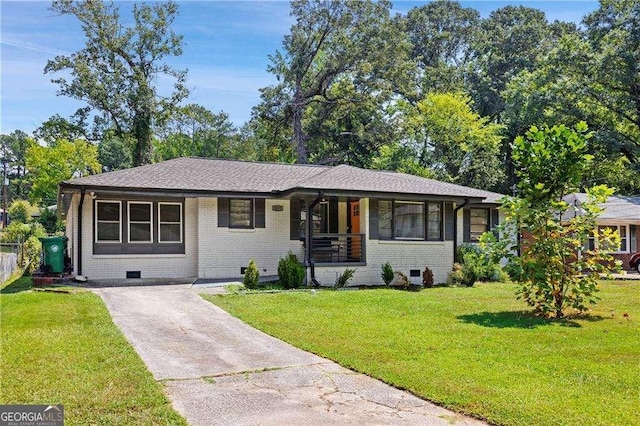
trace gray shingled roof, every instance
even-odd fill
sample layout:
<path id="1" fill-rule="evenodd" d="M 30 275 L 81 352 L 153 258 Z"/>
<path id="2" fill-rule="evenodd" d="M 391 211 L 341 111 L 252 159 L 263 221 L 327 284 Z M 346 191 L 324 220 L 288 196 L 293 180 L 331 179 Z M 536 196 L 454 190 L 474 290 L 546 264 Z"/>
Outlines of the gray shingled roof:
<path id="1" fill-rule="evenodd" d="M 599 219 L 607 220 L 640 221 L 640 196 L 633 197 L 623 196 L 612 196 L 608 198 L 606 203 L 600 205 L 604 210 L 599 217 Z M 567 195 L 562 199 L 570 205 L 569 210 L 565 213 L 564 218 L 569 218 L 574 216 L 574 210 L 580 215 L 580 206 L 587 198 L 587 194 L 583 193 L 575 193 Z"/>
<path id="2" fill-rule="evenodd" d="M 324 190 L 447 196 L 482 198 L 487 202 L 494 202 L 503 195 L 490 192 L 400 173 L 362 169 L 346 165 L 332 167 L 328 166 L 248 162 L 240 161 L 197 158 L 178 158 L 159 163 L 79 178 L 66 181 L 62 184 L 63 188 L 85 187 L 90 188 L 115 188 L 125 190 L 169 190 L 189 192 L 225 192 L 276 193 L 295 190 Z"/>

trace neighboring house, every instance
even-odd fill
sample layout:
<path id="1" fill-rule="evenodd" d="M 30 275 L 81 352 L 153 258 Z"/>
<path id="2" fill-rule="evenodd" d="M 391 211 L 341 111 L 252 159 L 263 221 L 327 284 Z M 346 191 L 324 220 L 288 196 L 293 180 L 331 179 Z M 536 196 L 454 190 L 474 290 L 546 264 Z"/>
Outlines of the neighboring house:
<path id="1" fill-rule="evenodd" d="M 346 267 L 357 268 L 354 283 L 371 285 L 382 284 L 381 265 L 386 262 L 411 277 L 412 282 L 421 283 L 420 273 L 427 266 L 433 270 L 435 282 L 445 282 L 453 263 L 456 247 L 466 241 L 471 242 L 498 222 L 497 203 L 499 194 L 395 172 L 367 170 L 345 165 L 329 166 L 262 163 L 194 158 L 179 158 L 160 163 L 70 180 L 59 184 L 59 211 L 66 219 L 66 232 L 75 273 L 93 279 L 154 278 L 240 278 L 250 259 L 255 259 L 262 275 L 277 275 L 278 260 L 292 250 L 308 268 L 308 279 L 330 286 Z"/>
<path id="2" fill-rule="evenodd" d="M 600 205 L 604 210 L 597 221 L 599 227 L 609 227 L 615 230 L 619 234 L 621 243 L 619 249 L 613 253 L 614 258 L 621 260 L 625 269 L 631 269 L 628 262 L 632 254 L 640 251 L 639 241 L 640 239 L 640 197 L 612 196 L 608 198 L 607 202 Z M 581 214 L 581 205 L 587 198 L 586 193 L 575 193 L 563 197 L 564 201 L 568 203 L 570 207 L 564 217 L 570 217 Z M 594 248 L 597 243 L 594 238 L 590 238 L 588 244 L 589 248 Z"/>

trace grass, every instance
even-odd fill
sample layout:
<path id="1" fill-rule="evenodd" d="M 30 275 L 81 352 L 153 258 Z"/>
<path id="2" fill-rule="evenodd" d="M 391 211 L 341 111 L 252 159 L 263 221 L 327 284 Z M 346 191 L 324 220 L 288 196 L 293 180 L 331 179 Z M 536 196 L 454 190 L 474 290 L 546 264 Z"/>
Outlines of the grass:
<path id="1" fill-rule="evenodd" d="M 471 414 L 495 424 L 524 425 L 607 425 L 640 424 L 640 284 L 626 282 L 601 282 L 601 301 L 588 318 L 547 321 L 531 316 L 515 298 L 513 284 L 481 284 L 471 288 L 435 288 L 416 293 L 385 290 L 247 295 L 203 296 L 257 328 L 300 347 L 460 412 Z"/>
<path id="2" fill-rule="evenodd" d="M 133 349 L 113 323 L 101 299 L 90 292 L 60 293 L 31 291 L 31 278 L 24 277 L 4 286 L 0 291 L 1 344 L 0 404 L 64 404 L 66 424 L 126 424 L 130 425 L 163 424 L 187 424 L 172 408 L 159 383 L 155 381 Z"/>

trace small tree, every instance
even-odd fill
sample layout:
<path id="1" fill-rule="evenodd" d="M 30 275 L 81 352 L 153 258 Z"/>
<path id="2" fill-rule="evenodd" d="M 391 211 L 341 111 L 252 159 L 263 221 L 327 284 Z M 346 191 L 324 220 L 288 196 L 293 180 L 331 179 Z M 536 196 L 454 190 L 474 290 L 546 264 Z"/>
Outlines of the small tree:
<path id="1" fill-rule="evenodd" d="M 569 214 L 569 205 L 562 200 L 564 196 L 578 189 L 583 174 L 593 158 L 587 153 L 587 141 L 591 136 L 585 123 L 580 123 L 573 129 L 561 125 L 543 129 L 532 127 L 525 136 L 516 138 L 513 145 L 513 158 L 519 180 L 517 197 L 504 199 L 503 206 L 507 218 L 502 224 L 501 235 L 514 235 L 519 231 L 523 237 L 515 246 L 508 243 L 513 239 L 492 240 L 486 237 L 481 242 L 509 259 L 510 269 L 520 271 L 514 278 L 521 286 L 517 294 L 540 315 L 562 318 L 569 307 L 583 313 L 588 309 L 587 304 L 596 304 L 597 281 L 600 273 L 609 272 L 613 264 L 613 259 L 607 250 L 619 246 L 619 237 L 608 230 L 598 230 L 596 220 L 602 209 L 597 205 L 605 201 L 614 191 L 602 185 L 587 189 L 588 199 L 579 206 L 574 206 L 577 214 Z M 594 248 L 584 249 L 591 234 L 598 242 Z M 519 248 L 520 256 L 514 255 Z"/>
<path id="2" fill-rule="evenodd" d="M 243 282 L 246 288 L 253 289 L 259 287 L 259 271 L 256 262 L 252 259 L 251 259 L 245 272 L 244 278 Z"/>
<path id="3" fill-rule="evenodd" d="M 279 282 L 283 287 L 287 289 L 300 287 L 301 286 L 305 276 L 305 269 L 298 260 L 296 255 L 291 252 L 284 258 L 281 258 L 278 265 L 278 272 Z"/>
<path id="4" fill-rule="evenodd" d="M 8 213 L 10 218 L 12 222 L 18 222 L 24 224 L 28 223 L 32 221 L 32 215 L 38 212 L 38 207 L 32 205 L 26 200 L 16 200 L 11 203 L 8 209 Z"/>

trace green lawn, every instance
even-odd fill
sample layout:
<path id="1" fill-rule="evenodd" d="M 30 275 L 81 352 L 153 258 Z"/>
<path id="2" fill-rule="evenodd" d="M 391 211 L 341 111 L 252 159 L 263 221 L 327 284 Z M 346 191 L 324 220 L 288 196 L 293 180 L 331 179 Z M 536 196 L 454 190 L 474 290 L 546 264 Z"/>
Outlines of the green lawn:
<path id="1" fill-rule="evenodd" d="M 297 346 L 334 360 L 347 367 L 360 371 L 457 411 L 471 414 L 496 424 L 549 425 L 640 425 L 640 282 L 602 282 L 601 301 L 589 318 L 547 322 L 525 313 L 523 302 L 515 300 L 513 284 L 481 284 L 471 288 L 435 288 L 412 293 L 389 290 L 304 292 L 254 295 L 204 296 L 209 300 L 254 326 Z"/>
<path id="2" fill-rule="evenodd" d="M 0 404 L 64 404 L 66 424 L 112 424 L 116 425 L 187 424 L 172 408 L 162 389 L 113 323 L 101 299 L 90 292 L 79 292 L 67 294 L 29 291 L 30 278 L 22 278 L 1 290 L 0 303 L 1 346 L 0 351 Z"/>

